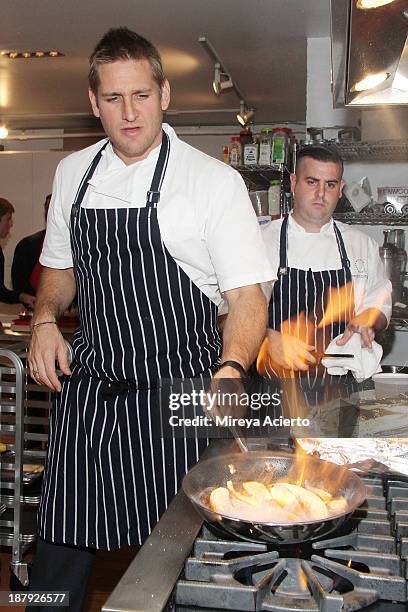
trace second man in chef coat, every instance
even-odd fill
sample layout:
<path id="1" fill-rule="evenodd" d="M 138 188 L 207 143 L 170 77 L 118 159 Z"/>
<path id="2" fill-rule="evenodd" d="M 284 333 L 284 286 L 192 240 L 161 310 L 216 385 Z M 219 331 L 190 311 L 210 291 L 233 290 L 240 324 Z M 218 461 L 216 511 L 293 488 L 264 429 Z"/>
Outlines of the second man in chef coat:
<path id="1" fill-rule="evenodd" d="M 291 188 L 294 195 L 293 211 L 287 217 L 271 222 L 263 232 L 270 261 L 279 278 L 273 288 L 269 306 L 268 331 L 269 369 L 281 376 L 294 371 L 304 372 L 312 386 L 316 376 L 325 376 L 325 371 L 316 367 L 317 361 L 332 340 L 341 334 L 338 345 L 346 345 L 354 333 L 360 334 L 362 347 L 370 347 L 376 331 L 386 327 L 391 314 L 391 284 L 385 276 L 377 243 L 365 234 L 349 225 L 334 221 L 332 216 L 343 189 L 343 162 L 334 148 L 319 145 L 303 147 L 298 156 L 296 171 L 291 177 Z"/>

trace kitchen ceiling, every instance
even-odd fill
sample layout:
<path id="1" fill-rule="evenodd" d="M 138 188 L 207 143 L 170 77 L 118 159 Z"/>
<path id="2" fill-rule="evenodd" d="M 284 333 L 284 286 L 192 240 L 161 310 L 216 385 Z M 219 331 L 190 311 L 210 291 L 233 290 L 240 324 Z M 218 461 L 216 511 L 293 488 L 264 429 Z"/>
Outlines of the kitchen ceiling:
<path id="1" fill-rule="evenodd" d="M 36 0 L 2 0 L 0 27 L 0 51 L 29 51 L 58 49 L 66 57 L 39 59 L 12 59 L 0 56 L 0 121 L 15 129 L 71 127 L 81 129 L 98 124 L 91 119 L 87 91 L 88 57 L 97 41 L 108 28 L 125 25 L 152 40 L 159 47 L 172 88 L 171 123 L 175 125 L 227 125 L 235 123 L 235 113 L 220 110 L 239 108 L 239 100 L 232 91 L 216 97 L 211 86 L 215 67 L 197 39 L 204 34 L 215 48 L 250 105 L 256 108 L 255 120 L 258 124 L 284 121 L 297 122 L 305 121 L 306 79 L 306 46 L 308 37 L 328 37 L 330 33 L 330 0 L 151 0 L 144 2 L 137 0 Z M 199 111 L 205 109 L 217 112 L 185 114 L 175 111 Z"/>

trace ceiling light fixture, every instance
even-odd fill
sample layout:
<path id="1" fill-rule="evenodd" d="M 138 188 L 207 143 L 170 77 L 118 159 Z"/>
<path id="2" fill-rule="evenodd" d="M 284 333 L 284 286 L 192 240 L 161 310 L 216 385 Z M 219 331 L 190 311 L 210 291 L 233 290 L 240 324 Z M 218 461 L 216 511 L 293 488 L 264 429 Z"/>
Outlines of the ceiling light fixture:
<path id="1" fill-rule="evenodd" d="M 236 94 L 239 100 L 244 104 L 246 112 L 251 111 L 251 118 L 254 113 L 254 109 L 250 109 L 249 105 L 240 89 L 236 83 L 232 78 L 230 72 L 222 61 L 219 55 L 209 40 L 205 36 L 201 36 L 198 40 L 202 45 L 208 55 L 215 64 L 215 71 L 213 85 L 214 92 L 218 95 L 223 91 L 227 89 L 232 89 Z"/>
<path id="2" fill-rule="evenodd" d="M 1 55 L 7 57 L 11 59 L 26 59 L 39 58 L 52 57 L 52 58 L 65 56 L 59 51 L 55 50 L 47 51 L 43 51 L 22 51 L 2 52 Z"/>
<path id="3" fill-rule="evenodd" d="M 378 8 L 384 6 L 393 2 L 395 0 L 357 0 L 356 7 L 359 9 L 366 10 Z"/>
<path id="4" fill-rule="evenodd" d="M 8 130 L 6 126 L 5 125 L 1 125 L 0 128 L 0 140 L 7 138 L 8 134 Z"/>
<path id="5" fill-rule="evenodd" d="M 248 108 L 244 100 L 240 100 L 240 111 L 236 116 L 237 119 L 240 124 L 245 128 L 251 118 L 253 118 L 255 111 L 253 108 Z"/>
<path id="6" fill-rule="evenodd" d="M 233 88 L 233 83 L 230 75 L 226 73 L 221 71 L 221 65 L 217 62 L 215 65 L 214 70 L 213 89 L 216 95 L 220 95 L 224 91 Z"/>
<path id="7" fill-rule="evenodd" d="M 389 78 L 390 73 L 384 72 L 373 74 L 368 75 L 354 85 L 351 90 L 353 92 L 360 92 L 375 88 L 381 84 Z"/>

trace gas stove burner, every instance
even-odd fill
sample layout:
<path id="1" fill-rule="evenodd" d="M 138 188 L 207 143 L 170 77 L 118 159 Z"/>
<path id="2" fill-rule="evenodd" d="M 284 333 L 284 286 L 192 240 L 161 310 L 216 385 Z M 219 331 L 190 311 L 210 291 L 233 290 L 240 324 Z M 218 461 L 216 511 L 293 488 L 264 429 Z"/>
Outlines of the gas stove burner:
<path id="1" fill-rule="evenodd" d="M 407 610 L 408 594 L 407 569 L 408 539 L 397 535 L 408 535 L 408 488 L 389 483 L 377 478 L 364 478 L 369 494 L 365 508 L 357 511 L 336 537 L 315 542 L 306 542 L 299 546 L 285 546 L 273 551 L 262 543 L 221 540 L 204 527 L 201 537 L 196 540 L 192 556 L 186 561 L 183 578 L 177 582 L 175 594 L 176 609 L 250 611 L 264 611 L 283 612 L 287 611 L 318 612 L 356 611 L 369 607 L 369 610 Z"/>
<path id="2" fill-rule="evenodd" d="M 314 555 L 308 560 L 291 557 L 282 559 L 277 551 L 260 552 L 259 547 L 254 554 L 242 554 L 250 551 L 251 545 L 239 550 L 239 543 L 218 541 L 199 539 L 196 543 L 195 556 L 188 559 L 185 568 L 185 579 L 178 582 L 176 592 L 176 603 L 183 605 L 214 609 L 253 611 L 260 610 L 283 611 L 298 610 L 314 612 L 361 609 L 380 599 L 401 602 L 408 602 L 407 583 L 403 575 L 401 558 L 395 554 L 364 551 L 325 549 L 325 557 Z M 202 554 L 203 548 L 213 551 Z M 324 547 L 327 542 L 323 541 L 318 544 Z"/>

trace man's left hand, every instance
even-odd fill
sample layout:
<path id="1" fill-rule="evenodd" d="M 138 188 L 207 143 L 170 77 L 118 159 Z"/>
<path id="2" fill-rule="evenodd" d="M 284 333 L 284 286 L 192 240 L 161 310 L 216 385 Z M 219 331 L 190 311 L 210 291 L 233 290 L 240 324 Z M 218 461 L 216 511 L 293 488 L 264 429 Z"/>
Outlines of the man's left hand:
<path id="1" fill-rule="evenodd" d="M 350 339 L 354 333 L 359 333 L 361 337 L 361 346 L 365 348 L 372 348 L 372 343 L 375 337 L 375 331 L 383 329 L 387 326 L 387 320 L 384 314 L 379 309 L 373 308 L 368 308 L 352 319 L 347 326 L 343 335 L 336 343 L 340 346 L 344 346 Z"/>
<path id="2" fill-rule="evenodd" d="M 341 338 L 335 343 L 340 346 L 344 346 L 350 339 L 354 333 L 359 333 L 361 337 L 361 346 L 365 348 L 372 348 L 372 343 L 375 337 L 375 332 L 372 326 L 367 325 L 367 320 L 363 313 L 355 317 L 350 321 L 345 330 Z"/>

